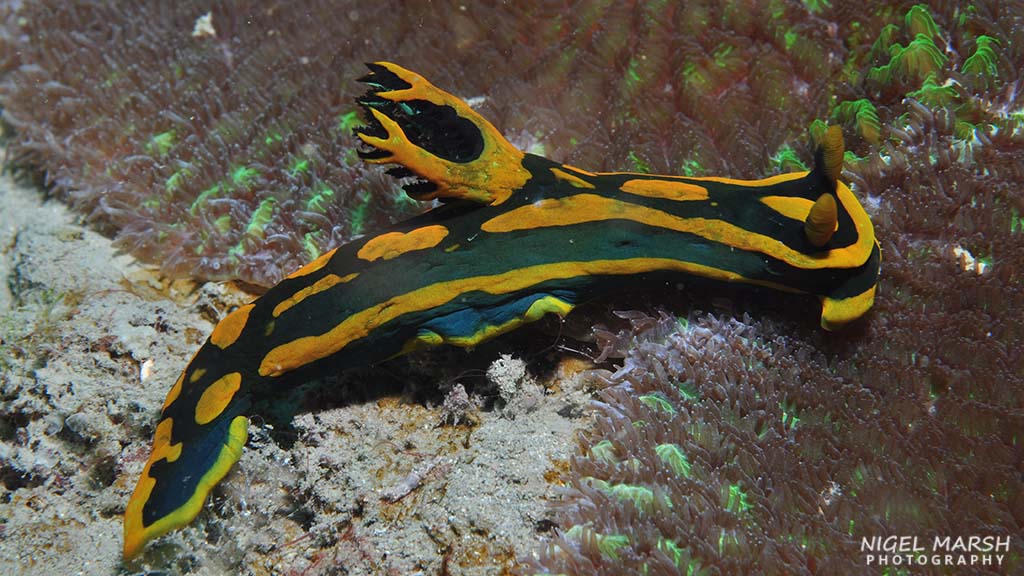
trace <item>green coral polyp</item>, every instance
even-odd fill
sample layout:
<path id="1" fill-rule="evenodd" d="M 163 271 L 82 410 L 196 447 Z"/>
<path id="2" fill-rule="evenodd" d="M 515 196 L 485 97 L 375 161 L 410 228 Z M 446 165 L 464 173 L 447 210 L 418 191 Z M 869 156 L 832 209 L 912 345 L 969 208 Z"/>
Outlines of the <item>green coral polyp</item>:
<path id="1" fill-rule="evenodd" d="M 220 193 L 221 189 L 221 184 L 215 184 L 200 193 L 192 203 L 189 208 L 189 212 L 194 215 L 198 212 L 199 208 L 205 204 L 208 199 Z"/>
<path id="2" fill-rule="evenodd" d="M 262 201 L 257 209 L 254 211 L 246 228 L 245 234 L 257 238 L 262 238 L 264 235 L 264 230 L 271 219 L 276 201 L 274 198 L 267 198 Z"/>
<path id="3" fill-rule="evenodd" d="M 633 151 L 630 151 L 627 157 L 635 172 L 642 173 L 650 173 L 651 169 L 648 163 Z"/>
<path id="4" fill-rule="evenodd" d="M 300 174 L 304 174 L 309 172 L 310 166 L 310 161 L 307 159 L 301 159 L 303 160 L 298 160 L 289 168 L 288 172 L 290 176 L 295 177 Z"/>
<path id="5" fill-rule="evenodd" d="M 615 454 L 615 445 L 609 440 L 605 439 L 590 448 L 590 455 L 593 460 L 613 465 L 619 462 L 619 460 Z"/>
<path id="6" fill-rule="evenodd" d="M 625 483 L 613 483 L 600 479 L 591 477 L 587 479 L 599 490 L 621 501 L 629 501 L 639 510 L 651 513 L 655 500 L 655 495 L 653 490 L 645 486 L 627 484 Z M 663 502 L 665 506 L 671 508 L 673 503 L 666 497 L 663 497 Z"/>
<path id="7" fill-rule="evenodd" d="M 248 166 L 240 166 L 231 171 L 231 180 L 234 185 L 240 188 L 246 188 L 260 175 L 259 171 Z"/>
<path id="8" fill-rule="evenodd" d="M 952 85 L 939 84 L 935 74 L 929 74 L 919 89 L 908 93 L 907 96 L 914 99 L 931 108 L 943 108 L 956 104 L 959 98 L 957 91 Z"/>
<path id="9" fill-rule="evenodd" d="M 927 6 L 919 4 L 911 8 L 906 14 L 904 20 L 905 27 L 912 35 L 924 35 L 930 39 L 934 39 L 938 37 L 938 28 Z"/>
<path id="10" fill-rule="evenodd" d="M 976 43 L 975 52 L 964 61 L 961 71 L 965 74 L 973 74 L 981 76 L 994 78 L 998 76 L 998 71 L 997 67 L 998 57 L 996 50 L 1001 43 L 995 38 L 987 35 L 982 35 L 977 38 Z"/>
<path id="11" fill-rule="evenodd" d="M 799 422 L 800 418 L 797 413 L 795 406 L 785 403 L 780 403 L 780 407 L 782 412 L 781 420 L 784 427 L 790 429 L 795 428 Z"/>
<path id="12" fill-rule="evenodd" d="M 639 400 L 654 411 L 659 411 L 674 416 L 677 412 L 676 410 L 669 401 L 659 395 L 653 394 L 639 396 Z"/>
<path id="13" fill-rule="evenodd" d="M 219 217 L 214 221 L 214 225 L 218 232 L 225 234 L 229 232 L 231 228 L 232 220 L 231 215 L 224 215 Z"/>
<path id="14" fill-rule="evenodd" d="M 729 484 L 725 486 L 725 508 L 735 513 L 740 514 L 748 511 L 754 507 L 750 502 L 747 494 L 739 484 Z"/>
<path id="15" fill-rule="evenodd" d="M 326 212 L 329 203 L 333 201 L 336 194 L 334 190 L 326 186 L 321 186 L 316 192 L 307 202 L 307 210 L 314 211 L 320 213 Z"/>
<path id="16" fill-rule="evenodd" d="M 890 49 L 896 42 L 896 38 L 900 30 L 899 26 L 895 24 L 887 24 L 879 31 L 878 36 L 872 46 L 869 54 L 871 58 L 878 59 L 888 55 Z"/>
<path id="17" fill-rule="evenodd" d="M 806 165 L 800 158 L 796 151 L 791 147 L 787 145 L 781 148 L 771 158 L 772 167 L 777 171 L 782 172 L 803 171 L 808 169 Z"/>
<path id="18" fill-rule="evenodd" d="M 874 105 L 867 99 L 861 99 L 854 101 L 845 101 L 836 106 L 831 116 L 845 123 L 853 123 L 856 127 L 858 134 L 866 141 L 876 145 L 880 140 L 881 123 Z"/>
<path id="19" fill-rule="evenodd" d="M 673 470 L 678 475 L 686 478 L 690 478 L 692 473 L 692 466 L 688 458 L 679 445 L 672 443 L 659 444 L 655 448 L 655 452 L 659 458 Z"/>
<path id="20" fill-rule="evenodd" d="M 588 527 L 576 525 L 564 533 L 565 538 L 581 541 L 589 536 L 595 539 L 599 550 L 602 555 L 610 559 L 615 560 L 619 559 L 618 550 L 623 547 L 629 545 L 629 539 L 626 535 L 620 534 L 602 534 L 595 531 Z"/>
<path id="21" fill-rule="evenodd" d="M 321 252 L 319 248 L 319 241 L 321 234 L 320 232 L 307 232 L 303 238 L 303 247 L 310 261 L 314 260 L 320 256 Z"/>
<path id="22" fill-rule="evenodd" d="M 890 48 L 890 61 L 888 65 L 876 68 L 869 73 L 869 78 L 879 79 L 884 83 L 890 82 L 894 79 L 911 80 L 923 80 L 930 74 L 936 73 L 944 67 L 949 58 L 940 51 L 931 38 L 923 34 L 918 34 L 906 47 L 896 44 Z"/>
<path id="23" fill-rule="evenodd" d="M 161 157 L 166 155 L 171 150 L 175 144 L 175 135 L 173 131 L 167 131 L 155 135 L 152 137 L 147 146 L 147 150 L 150 154 Z"/>
<path id="24" fill-rule="evenodd" d="M 358 111 L 354 110 L 339 115 L 337 118 L 336 131 L 341 134 L 348 135 L 352 132 L 355 127 L 359 126 L 361 122 Z"/>
<path id="25" fill-rule="evenodd" d="M 677 383 L 676 387 L 686 401 L 699 401 L 701 397 L 699 389 L 691 381 L 685 381 Z"/>

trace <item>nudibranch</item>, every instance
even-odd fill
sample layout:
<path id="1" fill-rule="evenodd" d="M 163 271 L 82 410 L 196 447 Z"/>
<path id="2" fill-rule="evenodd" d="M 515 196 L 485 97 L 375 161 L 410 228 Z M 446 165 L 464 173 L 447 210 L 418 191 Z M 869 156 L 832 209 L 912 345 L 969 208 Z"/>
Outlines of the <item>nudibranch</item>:
<path id="1" fill-rule="evenodd" d="M 253 302 L 235 310 L 220 321 L 166 396 L 147 463 L 124 513 L 124 556 L 130 560 L 153 538 L 189 523 L 200 511 L 207 496 L 239 458 L 247 437 L 248 418 L 255 402 L 271 398 L 285 387 L 346 367 L 371 364 L 418 349 L 445 344 L 470 347 L 551 313 L 564 316 L 583 300 L 614 290 L 638 275 L 692 275 L 813 295 L 821 300 L 821 325 L 830 331 L 863 315 L 872 306 L 881 256 L 868 215 L 849 188 L 839 180 L 844 151 L 841 130 L 831 126 L 821 140 L 813 170 L 755 180 L 590 172 L 518 150 L 466 103 L 406 69 L 384 62 L 369 65 L 368 92 L 359 99 L 368 123 L 356 132 L 366 147 L 360 155 L 369 162 L 399 164 L 388 173 L 413 180 L 404 189 L 418 201 L 440 200 L 438 207 L 380 233 L 361 238 L 325 254 L 295 272 Z"/>

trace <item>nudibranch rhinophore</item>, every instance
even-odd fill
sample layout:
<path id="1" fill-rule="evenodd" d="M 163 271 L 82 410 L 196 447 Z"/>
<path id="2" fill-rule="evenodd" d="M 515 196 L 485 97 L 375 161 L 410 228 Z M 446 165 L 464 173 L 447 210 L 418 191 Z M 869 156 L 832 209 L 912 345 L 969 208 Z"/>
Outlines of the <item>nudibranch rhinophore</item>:
<path id="1" fill-rule="evenodd" d="M 684 274 L 814 295 L 821 299 L 821 325 L 830 331 L 861 316 L 872 306 L 881 256 L 868 215 L 849 188 L 839 180 L 844 151 L 840 129 L 831 126 L 821 140 L 813 170 L 755 180 L 590 172 L 518 150 L 468 104 L 393 63 L 369 64 L 370 73 L 362 79 L 371 89 L 357 101 L 367 113 L 367 125 L 356 132 L 368 148 L 360 155 L 369 162 L 399 164 L 388 173 L 413 180 L 404 190 L 418 201 L 440 200 L 440 206 L 380 233 L 361 238 L 325 254 L 295 272 L 253 302 L 235 310 L 220 321 L 166 396 L 149 459 L 124 514 L 124 556 L 137 556 L 149 540 L 192 521 L 209 493 L 241 456 L 253 401 L 275 396 L 284 387 L 345 367 L 370 364 L 418 349 L 443 344 L 470 347 L 551 313 L 564 316 L 583 300 L 614 290 L 637 275 Z"/>

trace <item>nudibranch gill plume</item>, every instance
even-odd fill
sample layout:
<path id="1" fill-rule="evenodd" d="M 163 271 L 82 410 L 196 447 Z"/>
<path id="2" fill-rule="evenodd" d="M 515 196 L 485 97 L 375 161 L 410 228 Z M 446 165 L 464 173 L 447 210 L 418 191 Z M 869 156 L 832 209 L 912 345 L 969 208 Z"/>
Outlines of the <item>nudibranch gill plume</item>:
<path id="1" fill-rule="evenodd" d="M 873 304 L 881 256 L 871 221 L 852 191 L 839 180 L 844 150 L 839 127 L 829 127 L 820 143 L 813 169 L 756 180 L 590 172 L 518 150 L 466 103 L 394 63 L 369 63 L 368 92 L 359 99 L 368 123 L 356 132 L 367 148 L 360 155 L 370 163 L 397 164 L 388 174 L 413 180 L 404 187 L 410 197 L 423 201 L 440 200 L 438 208 L 328 252 L 298 270 L 257 299 L 224 317 L 179 377 L 164 401 L 150 456 L 125 511 L 124 558 L 136 557 L 150 539 L 187 524 L 199 513 L 208 494 L 240 457 L 253 406 L 287 387 L 342 368 L 376 363 L 414 350 L 445 344 L 470 347 L 551 313 L 564 316 L 582 301 L 621 288 L 627 279 L 657 275 L 692 275 L 817 296 L 821 302 L 821 325 L 830 331 L 863 315 Z"/>

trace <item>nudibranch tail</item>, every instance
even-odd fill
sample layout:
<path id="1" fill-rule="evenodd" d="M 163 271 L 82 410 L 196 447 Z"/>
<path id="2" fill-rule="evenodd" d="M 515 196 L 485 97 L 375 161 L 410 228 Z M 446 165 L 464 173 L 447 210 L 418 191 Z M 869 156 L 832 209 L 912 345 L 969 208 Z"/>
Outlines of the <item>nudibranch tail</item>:
<path id="1" fill-rule="evenodd" d="M 247 438 L 249 400 L 253 375 L 239 371 L 240 366 L 233 356 L 243 347 L 235 343 L 245 323 L 250 305 L 233 312 L 220 322 L 207 342 L 195 355 L 167 396 L 154 436 L 151 454 L 126 508 L 124 522 L 124 558 L 130 559 L 138 555 L 148 541 L 191 522 L 200 511 L 209 493 L 223 478 L 239 458 Z"/>
<path id="2" fill-rule="evenodd" d="M 440 207 L 332 250 L 288 276 L 258 299 L 226 316 L 192 359 L 168 395 L 155 432 L 151 454 L 125 512 L 124 557 L 135 557 L 149 540 L 192 521 L 212 489 L 239 458 L 247 436 L 248 416 L 294 384 L 352 366 L 370 365 L 410 351 L 443 344 L 471 347 L 550 314 L 564 316 L 585 300 L 620 288 L 635 279 L 697 276 L 819 297 L 822 327 L 833 330 L 861 316 L 872 306 L 881 256 L 870 219 L 852 191 L 839 179 L 843 160 L 843 138 L 837 126 L 826 130 L 812 170 L 754 180 L 624 173 L 592 173 L 517 150 L 494 127 L 462 101 L 396 64 L 369 63 L 368 92 L 359 99 L 368 123 L 356 133 L 369 148 L 360 153 L 370 162 L 399 164 L 387 173 L 412 180 L 405 189 L 416 200 L 442 200 Z"/>

